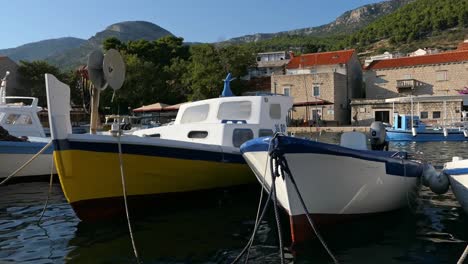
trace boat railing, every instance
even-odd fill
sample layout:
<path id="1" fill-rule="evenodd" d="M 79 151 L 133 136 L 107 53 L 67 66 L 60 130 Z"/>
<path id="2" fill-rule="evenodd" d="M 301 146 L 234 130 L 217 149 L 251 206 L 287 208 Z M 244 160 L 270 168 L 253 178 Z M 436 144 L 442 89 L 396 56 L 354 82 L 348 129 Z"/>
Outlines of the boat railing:
<path id="1" fill-rule="evenodd" d="M 5 96 L 4 99 L 5 104 L 8 104 L 8 101 L 12 101 L 27 100 L 31 100 L 31 103 L 26 105 L 26 106 L 37 107 L 38 105 L 38 98 L 34 97 L 30 97 L 14 96 Z M 2 105 L 1 103 L 0 105 Z"/>

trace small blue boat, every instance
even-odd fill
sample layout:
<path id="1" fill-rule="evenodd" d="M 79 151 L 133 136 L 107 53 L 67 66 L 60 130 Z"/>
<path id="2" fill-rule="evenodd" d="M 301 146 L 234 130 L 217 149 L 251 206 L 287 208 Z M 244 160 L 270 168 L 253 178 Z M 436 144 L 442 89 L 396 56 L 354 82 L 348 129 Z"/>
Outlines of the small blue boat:
<path id="1" fill-rule="evenodd" d="M 391 128 L 387 128 L 387 132 L 386 133 L 388 141 L 415 141 L 419 142 L 440 141 L 463 141 L 468 140 L 468 133 L 463 127 L 451 128 L 429 128 L 422 122 L 420 120 L 418 116 L 402 115 L 395 113 L 394 118 L 393 126 Z"/>

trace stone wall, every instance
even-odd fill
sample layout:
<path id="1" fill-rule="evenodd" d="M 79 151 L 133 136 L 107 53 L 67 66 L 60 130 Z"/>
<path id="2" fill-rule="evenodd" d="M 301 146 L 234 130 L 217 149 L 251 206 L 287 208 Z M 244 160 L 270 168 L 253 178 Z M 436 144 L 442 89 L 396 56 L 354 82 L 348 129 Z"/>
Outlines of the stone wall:
<path id="1" fill-rule="evenodd" d="M 410 115 L 411 113 L 411 103 L 385 103 L 383 99 L 379 100 L 353 100 L 351 104 L 351 112 L 352 124 L 362 126 L 370 125 L 375 120 L 375 111 L 389 111 L 389 123 L 393 125 L 393 114 L 397 112 L 401 114 Z M 461 120 L 461 112 L 463 109 L 463 104 L 462 100 L 453 100 L 451 101 L 447 101 L 444 108 L 444 102 L 439 101 L 437 102 L 417 102 L 413 103 L 413 111 L 414 115 L 420 116 L 421 120 L 428 125 L 433 124 L 440 124 L 438 125 L 450 124 Z M 426 113 L 427 117 L 422 116 Z M 436 117 L 438 113 L 440 117 Z"/>
<path id="2" fill-rule="evenodd" d="M 468 87 L 468 62 L 462 62 L 460 63 L 453 63 L 433 65 L 425 65 L 410 67 L 385 69 L 369 70 L 364 72 L 364 78 L 366 89 L 366 97 L 371 99 L 384 98 L 391 98 L 401 96 L 407 96 L 408 94 L 419 95 L 456 95 L 458 90 Z M 412 91 L 408 90 L 399 92 L 397 89 L 397 80 L 402 80 L 405 79 L 414 79 L 422 84 Z M 437 80 L 437 76 L 442 74 L 446 71 L 447 80 Z"/>
<path id="3" fill-rule="evenodd" d="M 294 103 L 300 103 L 308 102 L 311 104 L 306 107 L 295 107 L 293 115 L 293 119 L 300 119 L 313 120 L 311 113 L 313 109 L 318 109 L 322 112 L 321 120 L 328 121 L 335 121 L 335 123 L 344 124 L 349 121 L 349 112 L 346 108 L 347 103 L 346 96 L 346 75 L 330 72 L 328 73 L 307 74 L 287 75 L 273 75 L 271 79 L 272 93 L 276 82 L 276 89 L 277 93 L 283 94 L 284 88 L 290 88 L 290 96 L 294 98 Z M 334 103 L 332 105 L 314 105 L 315 98 L 313 95 L 313 89 L 314 85 L 320 87 L 320 95 L 316 98 Z"/>

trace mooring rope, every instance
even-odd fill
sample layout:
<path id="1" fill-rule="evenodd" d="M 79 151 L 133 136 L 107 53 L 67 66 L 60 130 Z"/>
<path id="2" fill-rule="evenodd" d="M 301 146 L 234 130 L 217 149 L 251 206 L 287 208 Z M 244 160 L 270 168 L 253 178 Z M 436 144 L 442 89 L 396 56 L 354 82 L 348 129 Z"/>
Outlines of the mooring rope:
<path id="1" fill-rule="evenodd" d="M 121 142 L 120 137 L 121 139 L 120 117 L 119 119 L 118 126 L 119 126 L 117 134 L 118 151 L 119 161 L 121 180 L 123 192 L 124 203 L 126 215 L 126 219 L 128 224 L 128 227 L 132 245 L 134 253 L 137 263 L 141 263 L 137 249 L 133 233 L 130 217 L 128 207 L 127 198 L 126 183 L 125 178 L 123 161 L 122 152 Z"/>
<path id="2" fill-rule="evenodd" d="M 457 262 L 457 264 L 463 264 L 463 263 L 468 255 L 468 245 L 467 245 L 463 253 L 460 258 Z"/>
<path id="3" fill-rule="evenodd" d="M 271 192 L 273 193 L 272 197 L 274 210 L 275 218 L 277 227 L 279 248 L 281 260 L 281 264 L 284 264 L 284 258 L 283 243 L 280 219 L 279 220 L 278 204 L 277 200 L 276 183 L 276 178 L 280 176 L 281 175 L 275 174 L 279 171 L 276 171 L 276 173 L 274 173 L 273 169 L 274 165 L 273 164 L 274 158 L 270 159 L 271 177 Z M 278 166 L 277 162 L 275 166 Z"/>
<path id="4" fill-rule="evenodd" d="M 252 235 L 247 244 L 241 252 L 231 263 L 232 264 L 234 264 L 238 262 L 247 251 L 253 241 L 259 226 L 258 224 L 255 224 L 254 229 Z M 270 203 L 271 199 L 271 193 L 270 191 L 264 206 L 258 222 L 259 224 L 263 219 Z"/>
<path id="5" fill-rule="evenodd" d="M 38 225 L 39 225 L 42 219 L 48 205 L 48 204 L 52 190 L 53 178 L 54 160 L 53 156 L 52 158 L 51 161 L 51 170 L 49 183 L 49 187 L 46 201 L 45 202 L 44 206 L 38 221 Z"/>
<path id="6" fill-rule="evenodd" d="M 269 156 L 268 154 L 267 159 L 264 168 L 263 178 L 262 175 L 258 175 L 261 180 L 260 192 L 261 192 L 258 206 L 254 229 L 259 228 L 256 226 L 260 224 L 258 221 L 261 208 L 261 206 L 263 198 L 263 190 L 264 186 L 266 186 L 265 176 L 267 172 L 269 161 Z M 247 254 L 246 253 L 245 263 L 247 263 L 249 258 L 251 248 L 253 244 L 254 238 L 253 236 L 248 247 Z M 270 139 L 268 151 L 270 151 L 271 141 L 273 137 Z"/>
<path id="7" fill-rule="evenodd" d="M 280 136 L 275 135 L 275 139 L 271 143 L 275 144 L 273 150 L 271 154 L 272 155 L 271 159 L 276 161 L 276 169 L 281 171 L 281 175 L 278 170 L 274 175 L 280 175 L 284 178 L 287 175 L 291 181 L 296 192 L 299 198 L 299 200 L 304 211 L 307 219 L 315 234 L 329 255 L 335 263 L 339 263 L 336 258 L 328 247 L 326 243 L 318 231 L 312 219 L 309 214 L 310 214 L 306 206 L 302 196 L 298 188 L 292 173 L 289 168 L 287 161 L 279 147 L 280 142 L 279 141 Z"/>
<path id="8" fill-rule="evenodd" d="M 3 185 L 13 177 L 16 175 L 27 166 L 41 154 L 50 146 L 52 145 L 52 140 L 51 140 L 38 152 L 34 155 L 25 163 L 16 170 L 1 182 L 0 181 L 0 186 Z"/>

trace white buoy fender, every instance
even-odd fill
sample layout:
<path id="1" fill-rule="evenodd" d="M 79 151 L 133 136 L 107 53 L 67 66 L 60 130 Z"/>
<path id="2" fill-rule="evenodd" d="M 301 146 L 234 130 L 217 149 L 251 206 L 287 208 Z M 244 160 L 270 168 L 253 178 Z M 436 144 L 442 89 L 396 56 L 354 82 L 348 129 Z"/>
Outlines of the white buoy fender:
<path id="1" fill-rule="evenodd" d="M 468 130 L 463 130 L 464 137 L 467 138 L 468 136 Z"/>
<path id="2" fill-rule="evenodd" d="M 448 132 L 447 128 L 444 127 L 443 130 L 444 137 L 447 137 L 448 136 Z"/>
<path id="3" fill-rule="evenodd" d="M 414 127 L 412 127 L 412 135 L 414 138 L 417 134 L 416 128 Z"/>

